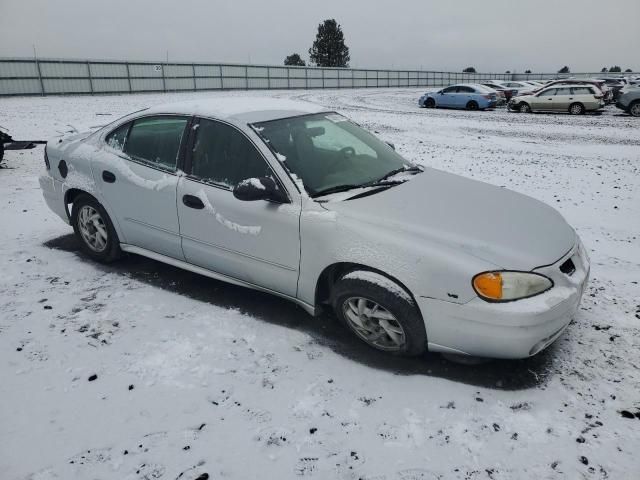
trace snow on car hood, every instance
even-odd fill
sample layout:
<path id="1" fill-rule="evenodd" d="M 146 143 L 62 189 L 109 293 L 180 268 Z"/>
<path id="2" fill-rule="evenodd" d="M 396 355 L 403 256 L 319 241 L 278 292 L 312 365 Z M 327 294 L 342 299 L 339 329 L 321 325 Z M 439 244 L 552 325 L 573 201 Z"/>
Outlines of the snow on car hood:
<path id="1" fill-rule="evenodd" d="M 427 241 L 458 247 L 467 253 L 505 269 L 528 270 L 555 262 L 571 249 L 575 242 L 575 232 L 555 209 L 535 199 L 503 188 L 434 169 L 426 168 L 424 172 L 415 176 L 405 183 L 371 195 L 349 200 L 324 203 L 325 208 L 336 211 L 338 215 L 383 226 L 423 238 Z"/>

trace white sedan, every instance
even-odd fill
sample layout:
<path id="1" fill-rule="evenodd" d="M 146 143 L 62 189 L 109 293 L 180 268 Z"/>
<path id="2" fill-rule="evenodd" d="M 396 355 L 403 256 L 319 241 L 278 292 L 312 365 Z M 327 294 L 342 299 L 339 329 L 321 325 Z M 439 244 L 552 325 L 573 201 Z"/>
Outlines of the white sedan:
<path id="1" fill-rule="evenodd" d="M 441 171 L 410 164 L 390 146 L 341 115 L 312 104 L 274 99 L 230 98 L 160 105 L 128 115 L 93 133 L 54 139 L 45 148 L 46 171 L 39 181 L 49 208 L 73 226 L 85 254 L 101 262 L 115 261 L 124 252 L 141 255 L 234 284 L 273 293 L 297 303 L 313 316 L 328 307 L 362 340 L 378 350 L 416 356 L 427 350 L 485 357 L 520 358 L 535 355 L 559 337 L 577 311 L 589 271 L 588 258 L 578 236 L 557 211 L 539 201 L 505 189 Z"/>

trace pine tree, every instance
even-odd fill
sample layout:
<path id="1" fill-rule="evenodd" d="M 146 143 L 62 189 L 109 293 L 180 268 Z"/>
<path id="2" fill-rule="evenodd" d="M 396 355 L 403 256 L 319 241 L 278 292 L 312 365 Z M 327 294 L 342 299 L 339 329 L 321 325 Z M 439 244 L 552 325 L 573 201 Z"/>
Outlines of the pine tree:
<path id="1" fill-rule="evenodd" d="M 463 70 L 463 73 L 476 73 L 476 69 L 473 67 L 468 67 Z"/>
<path id="2" fill-rule="evenodd" d="M 570 71 L 569 67 L 565 65 L 557 72 L 560 73 L 570 73 Z"/>
<path id="3" fill-rule="evenodd" d="M 631 73 L 634 71 L 630 68 L 629 68 L 625 70 L 625 73 Z"/>
<path id="4" fill-rule="evenodd" d="M 284 65 L 295 66 L 305 66 L 306 64 L 304 60 L 302 59 L 298 53 L 293 53 L 285 58 L 284 63 Z"/>
<path id="5" fill-rule="evenodd" d="M 601 73 L 607 73 L 608 71 L 609 70 L 605 67 L 604 66 L 601 70 Z"/>
<path id="6" fill-rule="evenodd" d="M 622 71 L 621 67 L 616 65 L 609 68 L 609 72 L 620 72 Z"/>
<path id="7" fill-rule="evenodd" d="M 533 72 L 529 69 L 528 69 L 523 73 L 527 74 L 531 74 Z"/>
<path id="8" fill-rule="evenodd" d="M 318 30 L 317 35 L 312 47 L 309 50 L 310 60 L 318 66 L 323 67 L 348 67 L 348 63 L 350 59 L 349 50 L 344 41 L 344 35 L 340 26 L 335 19 L 326 19 L 323 23 L 318 25 Z"/>

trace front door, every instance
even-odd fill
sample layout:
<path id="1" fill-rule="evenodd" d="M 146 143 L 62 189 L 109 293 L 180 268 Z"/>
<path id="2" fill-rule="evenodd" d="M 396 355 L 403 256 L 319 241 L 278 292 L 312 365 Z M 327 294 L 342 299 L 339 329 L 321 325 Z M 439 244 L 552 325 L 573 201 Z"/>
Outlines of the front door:
<path id="1" fill-rule="evenodd" d="M 183 251 L 188 262 L 237 279 L 291 296 L 296 296 L 300 253 L 299 227 L 300 203 L 276 203 L 262 200 L 254 201 L 242 201 L 235 198 L 232 191 L 239 181 L 249 178 L 269 176 L 278 181 L 265 159 L 245 134 L 233 126 L 222 122 L 205 119 L 198 119 L 188 148 L 186 166 L 186 175 L 178 182 L 178 211 Z"/>
<path id="2" fill-rule="evenodd" d="M 176 198 L 178 179 L 177 161 L 188 118 L 179 116 L 151 116 L 137 119 L 120 127 L 109 134 L 92 161 L 93 174 L 100 192 L 118 224 L 124 237 L 119 241 L 178 259 L 184 260 L 179 234 Z"/>
<path id="3" fill-rule="evenodd" d="M 535 110 L 552 110 L 555 108 L 554 105 L 555 96 L 557 89 L 553 88 L 540 93 L 533 98 L 531 107 Z"/>
<path id="4" fill-rule="evenodd" d="M 436 97 L 437 106 L 446 107 L 451 107 L 455 106 L 457 96 L 456 91 L 456 86 L 452 87 L 448 87 L 442 90 Z"/>
<path id="5" fill-rule="evenodd" d="M 574 102 L 573 101 L 573 96 L 571 92 L 572 88 L 568 87 L 558 88 L 553 104 L 554 104 L 554 110 L 559 111 L 568 111 L 570 103 Z"/>

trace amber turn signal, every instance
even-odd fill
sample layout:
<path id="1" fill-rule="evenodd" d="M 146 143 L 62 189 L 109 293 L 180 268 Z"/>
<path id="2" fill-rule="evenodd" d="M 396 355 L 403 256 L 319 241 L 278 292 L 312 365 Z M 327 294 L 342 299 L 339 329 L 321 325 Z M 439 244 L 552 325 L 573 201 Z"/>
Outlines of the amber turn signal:
<path id="1" fill-rule="evenodd" d="M 498 272 L 490 272 L 478 275 L 473 280 L 473 284 L 476 291 L 482 296 L 486 298 L 498 300 L 502 299 L 502 275 Z"/>

